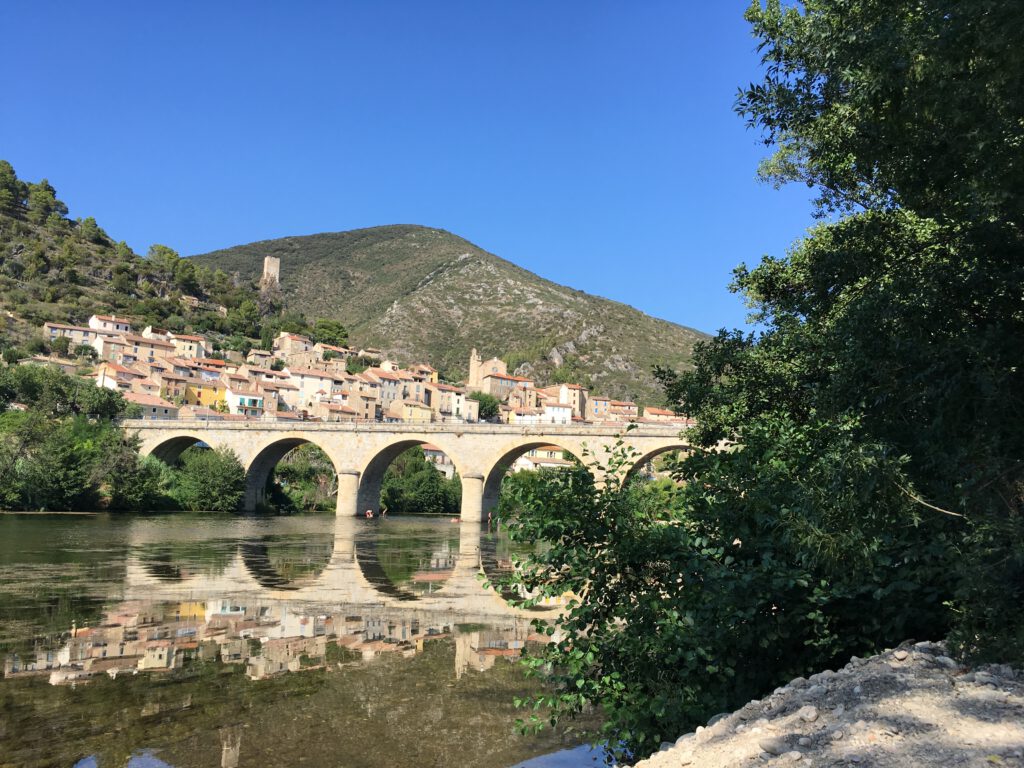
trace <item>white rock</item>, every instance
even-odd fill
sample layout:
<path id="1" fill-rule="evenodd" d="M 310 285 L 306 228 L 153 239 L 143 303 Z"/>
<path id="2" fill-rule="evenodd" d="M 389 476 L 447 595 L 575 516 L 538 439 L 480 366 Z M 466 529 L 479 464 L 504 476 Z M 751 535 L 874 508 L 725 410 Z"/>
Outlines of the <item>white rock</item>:
<path id="1" fill-rule="evenodd" d="M 816 721 L 819 715 L 817 708 L 808 704 L 807 706 L 802 707 L 798 710 L 797 714 L 801 720 L 808 723 Z"/>

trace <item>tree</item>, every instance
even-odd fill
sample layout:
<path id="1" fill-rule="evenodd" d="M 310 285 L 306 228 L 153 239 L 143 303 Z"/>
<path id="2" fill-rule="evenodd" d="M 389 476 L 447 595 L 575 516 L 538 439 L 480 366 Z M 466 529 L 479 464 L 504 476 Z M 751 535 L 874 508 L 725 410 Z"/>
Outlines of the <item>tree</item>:
<path id="1" fill-rule="evenodd" d="M 229 320 L 234 331 L 248 337 L 256 337 L 260 336 L 260 328 L 261 318 L 258 306 L 255 301 L 248 299 L 241 303 L 237 310 L 232 310 L 229 314 Z"/>
<path id="2" fill-rule="evenodd" d="M 425 458 L 422 448 L 415 446 L 399 455 L 385 473 L 381 488 L 381 502 L 390 514 L 440 514 L 453 515 L 459 513 L 461 500 L 461 483 L 456 476 L 449 480 Z"/>
<path id="3" fill-rule="evenodd" d="M 784 355 L 797 374 L 781 406 L 802 425 L 813 416 L 837 422 L 852 415 L 859 440 L 881 444 L 893 458 L 906 455 L 901 486 L 922 513 L 955 525 L 963 555 L 949 565 L 958 575 L 952 639 L 963 652 L 981 658 L 1024 659 L 1024 617 L 1010 607 L 1024 602 L 1024 429 L 1018 392 L 1024 391 L 1024 372 L 1017 361 L 1024 332 L 1024 195 L 1024 169 L 1013 160 L 1024 137 L 1024 99 L 1010 83 L 1024 64 L 1024 54 L 1010 41 L 1024 19 L 1024 8 L 1012 2 L 888 2 L 861 0 L 852 3 L 812 2 L 801 12 L 773 3 L 747 11 L 765 55 L 766 77 L 743 92 L 737 107 L 777 150 L 762 170 L 774 182 L 799 181 L 817 186 L 821 214 L 853 213 L 817 229 L 785 259 L 766 259 L 757 269 L 737 271 L 736 288 L 748 296 L 768 330 L 748 344 L 719 338 L 703 372 L 685 378 L 681 394 L 705 431 L 705 438 L 736 431 L 768 409 L 757 408 L 753 377 L 771 370 L 780 384 Z M 728 415 L 713 404 L 729 389 L 745 407 Z M 751 371 L 744 390 L 724 378 L 739 368 Z M 968 141 L 949 142 L 949 135 L 970 136 Z"/>
<path id="4" fill-rule="evenodd" d="M 43 224 L 53 213 L 60 217 L 67 214 L 68 210 L 66 205 L 56 198 L 56 191 L 45 178 L 37 184 L 29 184 L 27 201 L 28 209 L 28 218 L 32 223 Z"/>
<path id="5" fill-rule="evenodd" d="M 348 339 L 348 333 L 344 326 L 339 322 L 335 320 L 324 318 L 318 318 L 310 334 L 310 338 L 315 342 L 323 343 L 338 346 L 342 346 L 346 344 Z"/>
<path id="6" fill-rule="evenodd" d="M 105 234 L 99 227 L 93 217 L 87 217 L 79 223 L 78 228 L 79 235 L 84 241 L 100 244 L 104 243 L 107 239 Z"/>
<path id="7" fill-rule="evenodd" d="M 192 511 L 206 511 L 229 512 L 236 511 L 240 505 L 245 492 L 245 472 L 235 453 L 229 449 L 212 449 L 190 448 L 181 455 L 181 467 L 177 474 L 173 495 L 182 507 Z"/>
<path id="8" fill-rule="evenodd" d="M 75 357 L 82 358 L 95 361 L 98 357 L 98 354 L 95 348 L 87 344 L 79 344 L 81 345 L 76 345 L 73 351 Z"/>
<path id="9" fill-rule="evenodd" d="M 16 213 L 26 201 L 28 191 L 26 185 L 18 179 L 13 167 L 8 161 L 0 160 L 0 211 L 10 214 Z"/>
<path id="10" fill-rule="evenodd" d="M 500 400 L 489 394 L 482 392 L 473 392 L 466 396 L 470 399 L 476 400 L 479 404 L 479 418 L 486 421 L 496 418 L 500 412 Z"/>
<path id="11" fill-rule="evenodd" d="M 766 258 L 756 269 L 738 268 L 734 288 L 746 296 L 762 329 L 755 333 L 726 332 L 696 348 L 692 372 L 659 371 L 670 401 L 697 421 L 686 438 L 699 449 L 679 463 L 680 491 L 667 508 L 614 481 L 591 488 L 583 475 L 550 477 L 539 491 L 521 498 L 510 529 L 516 540 L 546 545 L 520 568 L 520 586 L 539 595 L 575 594 L 552 642 L 530 663 L 555 670 L 556 696 L 541 699 L 557 718 L 593 701 L 604 709 L 608 743 L 639 757 L 717 712 L 763 695 L 783 681 L 910 638 L 951 636 L 956 650 L 975 659 L 1024 660 L 1024 433 L 1019 393 L 1024 391 L 1019 351 L 1024 328 L 1021 168 L 1013 159 L 1024 137 L 1024 102 L 1011 80 L 1023 61 L 1011 38 L 1024 21 L 1024 7 L 1010 2 L 811 0 L 785 9 L 775 0 L 748 10 L 764 56 L 765 78 L 741 92 L 737 108 L 777 151 L 761 168 L 771 182 L 801 181 L 817 188 L 821 223 L 784 258 Z"/>
<path id="12" fill-rule="evenodd" d="M 63 357 L 67 357 L 70 347 L 70 338 L 63 336 L 53 339 L 50 343 L 50 349 L 52 353 Z"/>

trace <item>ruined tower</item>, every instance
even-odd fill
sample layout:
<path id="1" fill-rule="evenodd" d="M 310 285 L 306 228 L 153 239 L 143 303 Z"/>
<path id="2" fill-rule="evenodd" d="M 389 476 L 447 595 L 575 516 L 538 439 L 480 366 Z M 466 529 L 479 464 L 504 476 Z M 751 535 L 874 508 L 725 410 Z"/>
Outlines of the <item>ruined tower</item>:
<path id="1" fill-rule="evenodd" d="M 261 288 L 265 288 L 274 285 L 279 285 L 280 281 L 280 257 L 267 256 L 264 258 L 263 271 L 261 282 Z"/>

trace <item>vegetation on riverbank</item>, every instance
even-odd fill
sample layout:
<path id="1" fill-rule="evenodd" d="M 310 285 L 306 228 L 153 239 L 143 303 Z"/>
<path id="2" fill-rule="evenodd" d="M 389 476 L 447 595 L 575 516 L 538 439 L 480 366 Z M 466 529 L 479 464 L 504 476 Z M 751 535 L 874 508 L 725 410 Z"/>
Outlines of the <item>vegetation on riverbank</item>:
<path id="1" fill-rule="evenodd" d="M 734 288 L 748 300 L 762 329 L 758 333 L 726 332 L 696 348 L 693 372 L 660 371 L 669 399 L 696 420 L 687 440 L 699 449 L 678 466 L 675 502 L 652 504 L 631 485 L 596 486 L 582 471 L 559 474 L 522 493 L 510 530 L 515 538 L 550 545 L 529 559 L 518 578 L 540 594 L 575 593 L 569 612 L 554 622 L 562 634 L 529 664 L 556 669 L 560 694 L 533 700 L 553 718 L 579 711 L 587 700 L 603 706 L 612 751 L 642 757 L 718 712 L 731 710 L 786 681 L 912 637 L 949 638 L 955 653 L 976 661 L 1024 662 L 1024 441 L 1020 353 L 1024 332 L 1024 167 L 1017 160 L 1024 135 L 1024 101 L 1012 80 L 1024 63 L 1012 36 L 1024 19 L 1017 3 L 918 3 L 820 0 L 785 9 L 775 0 L 747 11 L 764 54 L 765 79 L 742 91 L 737 109 L 778 151 L 761 168 L 767 181 L 801 181 L 818 189 L 821 223 L 786 256 L 737 270 Z"/>
<path id="2" fill-rule="evenodd" d="M 234 511 L 238 507 L 244 487 L 244 471 L 234 454 L 201 449 L 188 449 L 177 467 L 170 467 L 155 459 L 139 457 L 137 440 L 125 434 L 116 420 L 128 410 L 120 393 L 93 385 L 49 367 L 22 366 L 0 369 L 0 509 L 27 510 L 91 511 L 103 508 L 120 511 L 148 511 L 162 509 L 184 509 L 210 511 Z M 20 408 L 6 410 L 11 403 L 18 403 Z"/>

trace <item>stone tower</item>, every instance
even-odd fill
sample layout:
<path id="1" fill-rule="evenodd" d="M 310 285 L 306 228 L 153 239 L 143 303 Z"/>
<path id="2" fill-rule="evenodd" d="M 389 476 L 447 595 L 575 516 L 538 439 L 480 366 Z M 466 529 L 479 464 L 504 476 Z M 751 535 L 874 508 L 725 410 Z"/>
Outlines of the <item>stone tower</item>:
<path id="1" fill-rule="evenodd" d="M 467 389 L 474 390 L 479 390 L 482 384 L 482 358 L 474 347 L 470 353 L 468 378 L 467 383 Z"/>
<path id="2" fill-rule="evenodd" d="M 264 258 L 263 271 L 261 282 L 261 287 L 268 287 L 272 285 L 278 285 L 280 281 L 280 257 L 267 256 Z"/>

